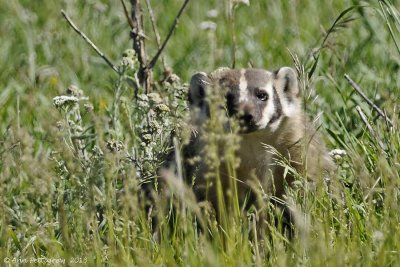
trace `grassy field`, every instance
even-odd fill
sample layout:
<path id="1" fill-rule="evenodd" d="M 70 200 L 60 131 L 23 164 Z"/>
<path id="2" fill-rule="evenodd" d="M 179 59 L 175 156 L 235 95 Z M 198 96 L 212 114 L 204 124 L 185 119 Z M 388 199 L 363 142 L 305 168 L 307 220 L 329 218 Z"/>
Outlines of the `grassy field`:
<path id="1" fill-rule="evenodd" d="M 140 87 L 136 97 L 131 85 L 137 73 L 136 57 L 122 57 L 124 50 L 132 48 L 128 25 L 120 1 L 93 0 L 83 1 L 70 0 L 58 1 L 0 0 L 0 258 L 2 266 L 60 265 L 111 266 L 400 266 L 400 133 L 399 129 L 400 77 L 400 2 L 347 0 L 318 2 L 310 0 L 272 1 L 250 0 L 250 5 L 238 4 L 234 10 L 229 10 L 229 1 L 190 1 L 163 55 L 166 65 L 180 78 L 180 82 L 155 84 L 147 96 Z M 232 215 L 224 225 L 219 225 L 207 214 L 194 215 L 199 209 L 187 188 L 173 182 L 171 188 L 178 188 L 174 204 L 178 207 L 173 228 L 168 222 L 168 211 L 157 210 L 159 239 L 154 241 L 150 222 L 142 203 L 138 202 L 139 184 L 154 181 L 155 171 L 171 147 L 171 133 L 175 132 L 177 148 L 186 137 L 186 85 L 192 74 L 198 71 L 211 71 L 220 66 L 232 66 L 235 57 L 235 67 L 253 66 L 272 70 L 282 66 L 295 66 L 291 54 L 298 58 L 305 108 L 312 119 L 319 117 L 320 128 L 329 149 L 343 149 L 347 154 L 336 158 L 336 171 L 327 184 L 321 182 L 315 190 L 297 197 L 296 189 L 288 190 L 300 220 L 294 239 L 289 241 L 273 226 L 268 227 L 267 235 L 254 238 L 251 234 L 256 231 L 251 212 Z M 151 1 L 161 39 L 165 38 L 183 0 Z M 68 25 L 61 15 L 62 8 L 120 70 L 118 75 Z M 158 50 L 144 0 L 143 2 L 147 51 L 151 57 Z M 357 94 L 345 78 L 345 73 L 355 81 L 371 101 L 385 111 L 391 125 Z M 160 81 L 163 75 L 163 65 L 160 59 L 154 69 L 154 81 Z M 201 217 L 210 224 L 208 235 L 196 229 Z M 66 95 L 69 87 L 70 100 L 64 102 L 56 96 Z M 160 197 L 155 199 L 160 205 L 166 200 Z M 300 189 L 303 180 L 299 177 Z"/>

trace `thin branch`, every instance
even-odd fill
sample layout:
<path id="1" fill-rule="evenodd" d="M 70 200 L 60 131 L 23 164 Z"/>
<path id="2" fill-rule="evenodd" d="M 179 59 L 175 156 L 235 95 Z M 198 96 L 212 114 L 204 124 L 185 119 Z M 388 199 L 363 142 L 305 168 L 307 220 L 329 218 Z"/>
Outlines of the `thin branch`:
<path id="1" fill-rule="evenodd" d="M 371 125 L 370 125 L 366 116 L 361 109 L 360 106 L 356 106 L 356 109 L 362 120 L 366 126 L 371 135 L 377 140 L 378 144 L 383 151 L 385 150 L 385 148 L 377 133 L 376 133 Z"/>
<path id="2" fill-rule="evenodd" d="M 381 176 L 380 175 L 373 185 L 369 191 L 364 198 L 364 202 L 366 202 L 369 196 L 373 191 L 378 184 L 381 180 Z"/>
<path id="3" fill-rule="evenodd" d="M 151 5 L 150 0 L 146 0 L 146 3 L 148 10 L 152 26 L 152 28 L 156 38 L 156 41 L 158 49 L 162 48 L 161 47 L 161 45 L 160 36 L 157 27 L 155 18 L 153 10 Z M 161 59 L 165 72 L 167 69 L 167 67 L 165 62 L 165 58 L 162 56 L 161 55 Z"/>
<path id="4" fill-rule="evenodd" d="M 64 10 L 61 10 L 61 12 L 63 16 L 67 21 L 72 28 L 93 48 L 100 57 L 104 59 L 109 66 L 116 72 L 119 73 L 118 69 L 114 66 L 114 65 L 102 51 L 83 33 L 73 22 L 65 12 Z"/>
<path id="5" fill-rule="evenodd" d="M 133 48 L 137 54 L 140 66 L 138 74 L 139 81 L 141 85 L 145 87 L 145 92 L 148 93 L 150 89 L 150 80 L 151 72 L 147 68 L 147 55 L 145 47 L 144 35 L 143 24 L 143 16 L 141 7 L 140 0 L 131 0 L 131 18 L 133 23 L 133 27 L 131 33 L 133 41 Z"/>
<path id="6" fill-rule="evenodd" d="M 236 62 L 237 43 L 237 39 L 235 30 L 236 26 L 235 25 L 235 19 L 234 14 L 235 10 L 235 4 L 230 0 L 229 3 L 228 17 L 229 21 L 230 30 L 230 34 L 232 38 L 231 54 L 232 60 L 232 68 L 235 68 Z"/>
<path id="7" fill-rule="evenodd" d="M 355 83 L 349 76 L 350 75 L 345 74 L 344 76 L 345 78 L 356 91 L 376 112 L 392 127 L 393 127 L 393 123 L 380 108 L 371 101 L 363 92 L 363 91 L 358 84 Z"/>
<path id="8" fill-rule="evenodd" d="M 125 18 L 126 16 L 127 21 L 131 28 L 132 30 L 134 27 L 134 25 L 132 20 L 131 17 L 130 17 L 126 6 L 124 0 L 120 0 L 121 3 L 123 7 Z"/>
<path id="9" fill-rule="evenodd" d="M 174 22 L 166 38 L 157 52 L 150 62 L 147 67 L 147 69 L 152 69 L 163 51 L 165 49 L 166 45 L 167 44 L 179 21 L 179 19 L 190 0 L 185 0 L 185 1 L 182 6 L 177 15 L 175 18 Z"/>

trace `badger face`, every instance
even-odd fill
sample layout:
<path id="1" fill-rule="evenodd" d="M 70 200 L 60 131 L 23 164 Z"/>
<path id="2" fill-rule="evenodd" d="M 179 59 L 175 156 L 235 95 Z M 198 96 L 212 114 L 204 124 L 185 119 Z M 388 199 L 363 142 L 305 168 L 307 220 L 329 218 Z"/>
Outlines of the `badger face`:
<path id="1" fill-rule="evenodd" d="M 223 68 L 217 70 L 209 75 L 202 73 L 197 73 L 192 77 L 189 90 L 189 102 L 191 111 L 194 111 L 197 122 L 203 122 L 209 115 L 209 106 L 206 95 L 219 93 L 223 93 L 228 116 L 238 120 L 240 127 L 240 133 L 244 134 L 262 130 L 267 130 L 274 132 L 279 126 L 283 118 L 293 116 L 299 109 L 300 104 L 299 95 L 299 90 L 295 71 L 292 68 L 284 67 L 274 72 L 258 69 L 243 69 L 239 70 Z"/>

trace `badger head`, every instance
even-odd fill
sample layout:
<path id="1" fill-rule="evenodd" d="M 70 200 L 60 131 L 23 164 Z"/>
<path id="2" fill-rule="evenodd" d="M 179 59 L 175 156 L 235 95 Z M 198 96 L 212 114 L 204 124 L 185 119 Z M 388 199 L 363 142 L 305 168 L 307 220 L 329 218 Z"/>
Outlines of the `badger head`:
<path id="1" fill-rule="evenodd" d="M 238 119 L 240 127 L 240 133 L 250 133 L 261 130 L 267 130 L 274 132 L 279 126 L 284 118 L 293 116 L 300 111 L 300 92 L 295 71 L 289 67 L 283 67 L 274 72 L 270 72 L 262 69 L 231 69 L 225 68 L 219 69 L 208 75 L 202 72 L 194 75 L 191 80 L 189 91 L 189 106 L 196 123 L 200 123 L 207 119 L 209 115 L 209 97 L 213 94 L 223 94 L 226 109 L 229 117 Z"/>

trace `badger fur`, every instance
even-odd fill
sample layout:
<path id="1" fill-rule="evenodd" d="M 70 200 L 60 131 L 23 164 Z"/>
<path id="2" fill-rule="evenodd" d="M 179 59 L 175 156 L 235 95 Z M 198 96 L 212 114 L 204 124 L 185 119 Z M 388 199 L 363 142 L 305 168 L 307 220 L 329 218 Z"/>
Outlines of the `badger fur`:
<path id="1" fill-rule="evenodd" d="M 235 154 L 238 159 L 238 164 L 235 168 L 235 177 L 231 177 L 231 173 L 222 164 L 219 171 L 219 178 L 226 198 L 233 178 L 237 184 L 237 193 L 241 206 L 246 201 L 247 206 L 253 202 L 254 198 L 249 197 L 254 189 L 254 184 L 259 184 L 263 192 L 275 199 L 283 199 L 285 191 L 285 185 L 291 186 L 295 178 L 293 172 L 287 171 L 287 167 L 276 163 L 283 157 L 296 172 L 304 175 L 311 183 L 320 180 L 330 170 L 332 165 L 324 143 L 308 119 L 302 108 L 302 98 L 295 71 L 289 67 L 283 67 L 273 72 L 261 69 L 237 69 L 221 68 L 210 74 L 201 72 L 194 75 L 191 80 L 188 96 L 192 125 L 195 131 L 189 144 L 185 146 L 183 154 L 184 158 L 183 165 L 187 182 L 192 185 L 195 193 L 199 201 L 210 201 L 213 207 L 218 211 L 219 205 L 216 188 L 216 181 L 206 175 L 209 171 L 209 167 L 203 159 L 205 155 L 201 152 L 204 146 L 202 127 L 210 117 L 210 95 L 223 94 L 223 103 L 219 103 L 226 108 L 226 116 L 238 122 L 240 140 Z M 199 159 L 194 163 L 193 158 Z"/>

